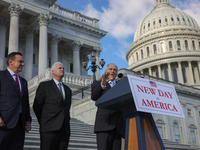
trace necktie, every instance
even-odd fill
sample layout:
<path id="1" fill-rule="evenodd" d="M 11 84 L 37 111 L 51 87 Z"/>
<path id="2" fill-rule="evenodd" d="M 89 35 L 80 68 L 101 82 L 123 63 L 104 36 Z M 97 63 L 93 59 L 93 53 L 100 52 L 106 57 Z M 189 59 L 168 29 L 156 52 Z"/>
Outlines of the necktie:
<path id="1" fill-rule="evenodd" d="M 110 84 L 110 85 L 112 88 L 115 84 L 116 83 L 111 81 Z"/>
<path id="2" fill-rule="evenodd" d="M 17 74 L 15 74 L 15 82 L 16 82 L 19 94 L 20 96 L 21 94 L 21 92 L 19 83 Z"/>
<path id="3" fill-rule="evenodd" d="M 64 99 L 63 94 L 61 86 L 61 83 L 59 81 L 58 86 L 59 84 L 59 89 L 63 98 L 64 101 Z"/>

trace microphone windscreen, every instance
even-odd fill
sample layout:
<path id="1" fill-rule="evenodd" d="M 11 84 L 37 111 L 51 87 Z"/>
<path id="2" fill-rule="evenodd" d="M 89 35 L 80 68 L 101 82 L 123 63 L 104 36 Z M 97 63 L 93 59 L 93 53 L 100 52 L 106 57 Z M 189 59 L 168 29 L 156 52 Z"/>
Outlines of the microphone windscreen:
<path id="1" fill-rule="evenodd" d="M 118 76 L 119 78 L 123 78 L 123 74 L 121 73 L 119 73 Z"/>

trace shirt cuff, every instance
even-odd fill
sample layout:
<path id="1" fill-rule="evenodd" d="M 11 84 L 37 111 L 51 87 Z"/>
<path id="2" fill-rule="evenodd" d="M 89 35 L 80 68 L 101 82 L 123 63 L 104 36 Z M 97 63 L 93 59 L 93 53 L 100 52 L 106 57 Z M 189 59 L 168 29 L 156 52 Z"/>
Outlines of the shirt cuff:
<path id="1" fill-rule="evenodd" d="M 106 87 L 106 85 L 104 86 L 101 84 L 102 89 L 104 90 Z"/>

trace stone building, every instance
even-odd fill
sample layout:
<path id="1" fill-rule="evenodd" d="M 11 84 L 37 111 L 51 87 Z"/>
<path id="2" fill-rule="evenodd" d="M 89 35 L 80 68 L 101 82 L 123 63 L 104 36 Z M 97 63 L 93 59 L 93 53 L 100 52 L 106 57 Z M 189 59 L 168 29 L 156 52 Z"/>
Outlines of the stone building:
<path id="1" fill-rule="evenodd" d="M 126 58 L 129 64 L 128 69 L 145 74 L 156 77 L 161 78 L 178 83 L 200 88 L 200 36 L 200 28 L 195 19 L 190 16 L 186 13 L 182 11 L 176 9 L 169 4 L 168 0 L 155 0 L 155 6 L 151 13 L 145 17 L 138 27 L 136 31 L 133 44 L 130 47 L 126 55 Z"/>

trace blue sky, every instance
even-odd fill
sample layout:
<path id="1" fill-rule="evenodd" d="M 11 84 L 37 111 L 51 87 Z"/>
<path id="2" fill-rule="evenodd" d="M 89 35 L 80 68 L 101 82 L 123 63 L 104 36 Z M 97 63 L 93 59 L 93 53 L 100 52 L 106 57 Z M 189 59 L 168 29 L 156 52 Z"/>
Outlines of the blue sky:
<path id="1" fill-rule="evenodd" d="M 138 1 L 132 0 L 72 0 L 74 1 L 68 0 L 57 0 L 56 3 L 65 8 L 72 10 L 77 11 L 85 15 L 90 17 L 99 19 L 100 28 L 108 32 L 108 34 L 100 40 L 101 46 L 103 50 L 100 56 L 100 60 L 102 57 L 106 62 L 106 64 L 111 63 L 115 63 L 119 68 L 126 68 L 128 65 L 127 61 L 125 57 L 126 53 L 133 42 L 135 32 L 140 23 L 151 11 L 155 7 L 154 0 L 142 0 Z M 200 26 L 200 0 L 169 0 L 169 3 L 176 8 L 183 11 L 187 13 L 195 19 Z M 104 73 L 106 67 L 101 71 L 101 74 Z M 93 74 L 90 71 L 89 74 Z"/>

